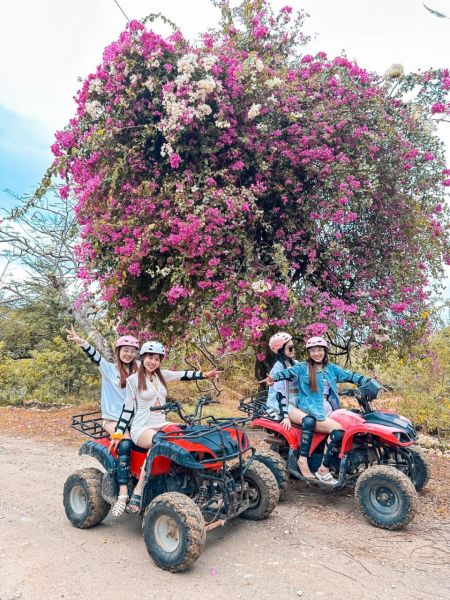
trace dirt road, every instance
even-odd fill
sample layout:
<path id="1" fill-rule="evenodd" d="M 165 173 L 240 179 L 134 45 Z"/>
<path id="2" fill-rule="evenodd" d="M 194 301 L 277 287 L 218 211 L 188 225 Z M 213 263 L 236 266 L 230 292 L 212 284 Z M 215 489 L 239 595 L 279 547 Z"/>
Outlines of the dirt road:
<path id="1" fill-rule="evenodd" d="M 406 531 L 390 532 L 374 528 L 365 521 L 351 496 L 344 492 L 318 492 L 303 483 L 294 483 L 286 501 L 279 505 L 270 519 L 264 522 L 251 522 L 239 520 L 209 533 L 204 553 L 189 572 L 174 575 L 157 569 L 148 555 L 142 537 L 140 520 L 128 514 L 117 521 L 109 516 L 97 527 L 87 530 L 75 529 L 66 519 L 62 505 L 62 489 L 66 477 L 79 467 L 96 465 L 92 458 L 78 456 L 76 448 L 27 439 L 18 439 L 0 434 L 0 471 L 2 479 L 2 493 L 0 497 L 0 600 L 102 599 L 183 600 L 216 599 L 287 600 L 299 598 L 333 600 L 388 599 L 401 596 L 410 600 L 446 599 L 450 597 L 450 522 L 425 510 L 428 500 L 434 495 L 433 484 L 421 499 L 422 513 Z"/>

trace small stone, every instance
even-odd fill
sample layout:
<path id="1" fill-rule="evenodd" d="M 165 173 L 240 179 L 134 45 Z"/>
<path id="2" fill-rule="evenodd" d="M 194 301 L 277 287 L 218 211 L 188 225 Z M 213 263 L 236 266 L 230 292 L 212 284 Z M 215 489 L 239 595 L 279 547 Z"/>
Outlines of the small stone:
<path id="1" fill-rule="evenodd" d="M 301 597 L 303 594 L 304 593 L 300 590 L 298 590 L 297 593 L 297 595 Z"/>

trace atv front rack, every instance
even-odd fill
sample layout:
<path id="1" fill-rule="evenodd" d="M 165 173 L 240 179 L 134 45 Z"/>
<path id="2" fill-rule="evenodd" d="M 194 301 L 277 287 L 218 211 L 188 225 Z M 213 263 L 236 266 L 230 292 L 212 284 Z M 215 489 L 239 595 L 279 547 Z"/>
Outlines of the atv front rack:
<path id="1" fill-rule="evenodd" d="M 94 412 L 86 413 L 72 416 L 72 422 L 70 427 L 83 434 L 93 439 L 100 439 L 109 437 L 109 433 L 103 428 L 103 419 L 99 410 Z"/>

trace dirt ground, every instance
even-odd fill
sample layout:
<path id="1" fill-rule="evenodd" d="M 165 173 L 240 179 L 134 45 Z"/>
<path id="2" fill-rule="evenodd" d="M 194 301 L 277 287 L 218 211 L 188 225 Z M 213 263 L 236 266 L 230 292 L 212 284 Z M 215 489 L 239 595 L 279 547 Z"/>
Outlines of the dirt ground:
<path id="1" fill-rule="evenodd" d="M 265 522 L 236 521 L 208 533 L 205 550 L 191 570 L 180 574 L 171 574 L 158 569 L 147 554 L 141 531 L 140 519 L 129 515 L 116 519 L 108 516 L 102 524 L 89 530 L 77 530 L 67 520 L 61 503 L 64 480 L 76 469 L 97 465 L 94 459 L 76 455 L 80 436 L 66 427 L 73 409 L 43 412 L 20 409 L 0 408 L 0 472 L 2 476 L 3 492 L 0 498 L 0 600 L 109 599 L 139 598 L 145 600 L 243 599 L 256 600 L 324 599 L 331 600 L 382 600 L 398 596 L 413 600 L 450 598 L 450 513 L 449 500 L 450 460 L 438 457 L 431 460 L 433 477 L 425 491 L 420 494 L 420 513 L 407 529 L 397 532 L 383 531 L 367 523 L 349 492 L 322 491 L 300 482 L 293 482 L 286 500 L 279 504 L 270 518 Z"/>

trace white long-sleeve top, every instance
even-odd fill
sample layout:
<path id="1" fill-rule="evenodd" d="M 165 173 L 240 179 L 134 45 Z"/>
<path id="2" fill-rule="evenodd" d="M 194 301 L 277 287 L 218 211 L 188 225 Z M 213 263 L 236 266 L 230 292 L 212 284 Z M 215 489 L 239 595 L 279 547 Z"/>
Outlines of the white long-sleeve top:
<path id="1" fill-rule="evenodd" d="M 147 389 L 142 391 L 138 390 L 138 374 L 136 373 L 127 378 L 125 403 L 116 428 L 116 431 L 123 433 L 128 426 L 132 440 L 136 445 L 139 437 L 145 429 L 160 429 L 166 422 L 166 418 L 164 413 L 159 411 L 151 412 L 150 408 L 156 405 L 165 405 L 167 397 L 167 390 L 162 382 L 156 374 L 153 375 L 152 380 L 147 376 L 146 381 Z M 182 381 L 192 381 L 205 378 L 201 371 L 180 371 L 160 370 L 166 382 L 181 380 Z"/>
<path id="2" fill-rule="evenodd" d="M 288 416 L 293 407 L 297 407 L 298 393 L 298 383 L 297 378 L 294 378 L 290 381 L 279 381 L 270 386 L 268 390 L 268 397 L 266 405 L 269 413 L 275 418 L 283 418 Z M 270 372 L 271 376 L 285 368 L 281 361 L 277 360 L 272 368 Z M 293 364 L 297 364 L 299 362 L 294 359 Z M 279 403 L 278 397 L 281 399 Z"/>
<path id="3" fill-rule="evenodd" d="M 118 420 L 122 410 L 126 395 L 126 388 L 120 388 L 120 377 L 118 369 L 115 363 L 110 363 L 104 358 L 96 348 L 86 342 L 80 347 L 98 367 L 101 374 L 101 410 L 103 419 L 114 420 Z"/>

